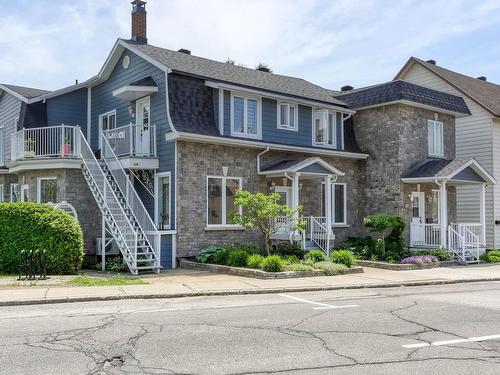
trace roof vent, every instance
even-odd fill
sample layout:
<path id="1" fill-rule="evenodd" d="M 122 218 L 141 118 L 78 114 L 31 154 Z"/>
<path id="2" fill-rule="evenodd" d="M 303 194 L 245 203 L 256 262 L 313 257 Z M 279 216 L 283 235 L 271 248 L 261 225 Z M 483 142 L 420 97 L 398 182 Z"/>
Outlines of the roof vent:
<path id="1" fill-rule="evenodd" d="M 432 64 L 432 65 L 436 65 L 436 60 L 435 60 L 429 59 L 431 60 L 427 60 L 426 62 Z"/>
<path id="2" fill-rule="evenodd" d="M 348 85 L 344 85 L 346 86 L 342 86 L 341 89 L 342 92 L 349 91 L 353 90 L 354 88 L 355 87 Z"/>
<path id="3" fill-rule="evenodd" d="M 263 63 L 259 63 L 256 67 L 255 69 L 258 71 L 269 73 L 272 73 L 272 70 L 267 64 Z"/>
<path id="4" fill-rule="evenodd" d="M 189 55 L 191 55 L 191 51 L 187 49 L 183 48 L 182 48 L 178 50 L 178 52 L 183 53 Z"/>
<path id="5" fill-rule="evenodd" d="M 483 76 L 481 76 L 477 77 L 478 80 L 487 81 L 487 77 Z"/>

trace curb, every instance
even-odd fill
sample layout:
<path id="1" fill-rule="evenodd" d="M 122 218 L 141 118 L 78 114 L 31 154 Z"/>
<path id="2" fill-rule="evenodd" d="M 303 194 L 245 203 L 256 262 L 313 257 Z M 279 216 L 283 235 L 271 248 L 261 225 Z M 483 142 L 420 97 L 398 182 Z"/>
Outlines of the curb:
<path id="1" fill-rule="evenodd" d="M 216 291 L 193 292 L 183 293 L 157 294 L 131 295 L 122 295 L 104 296 L 45 299 L 36 299 L 12 301 L 4 301 L 0 302 L 0 307 L 7 306 L 35 305 L 46 304 L 103 301 L 143 299 L 159 299 L 210 296 L 248 295 L 265 294 L 272 294 L 297 292 L 343 290 L 387 288 L 425 286 L 436 285 L 443 285 L 482 282 L 500 281 L 500 276 L 493 278 L 480 278 L 474 279 L 452 280 L 415 281 L 409 282 L 393 282 L 363 285 L 354 284 L 339 286 L 324 286 L 285 288 L 253 289 L 247 289 Z"/>

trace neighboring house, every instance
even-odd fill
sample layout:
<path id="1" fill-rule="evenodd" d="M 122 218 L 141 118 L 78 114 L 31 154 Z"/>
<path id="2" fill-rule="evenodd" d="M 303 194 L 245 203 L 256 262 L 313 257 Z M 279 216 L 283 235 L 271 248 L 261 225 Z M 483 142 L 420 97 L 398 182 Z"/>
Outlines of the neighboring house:
<path id="1" fill-rule="evenodd" d="M 294 208 L 300 205 L 308 227 L 303 237 L 289 229 L 289 223 L 282 219 L 275 238 L 301 240 L 304 246 L 316 246 L 328 252 L 333 243 L 363 232 L 363 216 L 383 212 L 402 215 L 411 229 L 409 245 L 448 248 L 468 258 L 471 254 L 471 246 L 482 247 L 484 220 L 459 226 L 447 225 L 455 220 L 455 186 L 465 184 L 494 184 L 494 179 L 474 160 L 455 160 L 455 119 L 470 115 L 462 97 L 399 81 L 346 92 L 328 90 L 303 80 L 192 56 L 188 50 L 172 51 L 147 44 L 145 1 L 132 1 L 132 40 L 118 40 L 100 72 L 86 82 L 52 92 L 0 85 L 0 142 L 5 160 L 0 165 L 0 197 L 11 201 L 66 202 L 74 207 L 84 233 L 87 261 L 92 262 L 110 239 L 114 239 L 114 249 L 122 254 L 132 272 L 175 267 L 177 258 L 194 256 L 206 245 L 261 240 L 258 233 L 231 224 L 230 212 L 239 208 L 234 205 L 235 191 L 241 188 L 256 192 L 278 192 L 282 202 Z M 447 232 L 456 236 L 448 241 Z M 434 193 L 437 183 L 441 192 Z"/>
<path id="2" fill-rule="evenodd" d="M 458 118 L 456 122 L 456 150 L 457 158 L 464 159 L 474 158 L 482 164 L 488 172 L 497 177 L 500 173 L 500 85 L 488 82 L 485 76 L 474 78 L 438 66 L 434 60 L 424 61 L 413 56 L 407 62 L 394 79 L 402 79 L 423 86 L 457 95 L 463 96 L 471 113 L 468 117 Z M 496 185 L 486 189 L 486 246 L 493 248 L 500 248 L 500 187 Z M 479 215 L 479 199 L 476 189 L 469 187 L 457 187 L 457 219 L 463 222 L 477 222 Z"/>

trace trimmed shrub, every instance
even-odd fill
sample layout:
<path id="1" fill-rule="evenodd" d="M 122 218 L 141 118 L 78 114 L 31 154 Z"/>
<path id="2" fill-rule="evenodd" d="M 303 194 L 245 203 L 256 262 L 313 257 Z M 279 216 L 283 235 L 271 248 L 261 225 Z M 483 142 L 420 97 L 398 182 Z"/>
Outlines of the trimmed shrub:
<path id="1" fill-rule="evenodd" d="M 80 269 L 83 258 L 83 236 L 81 228 L 76 219 L 63 211 L 46 204 L 28 203 L 0 203 L 0 273 L 14 274 L 19 271 L 20 253 L 24 250 L 45 250 L 47 265 L 47 272 L 51 274 L 72 274 Z"/>
<path id="2" fill-rule="evenodd" d="M 313 266 L 303 263 L 293 263 L 285 265 L 285 269 L 286 271 L 303 272 L 312 272 L 313 270 Z"/>
<path id="3" fill-rule="evenodd" d="M 294 256 L 281 256 L 281 258 L 283 261 L 285 265 L 297 263 L 300 263 L 300 259 L 298 257 Z"/>
<path id="4" fill-rule="evenodd" d="M 249 257 L 249 255 L 246 251 L 242 250 L 235 250 L 237 251 L 230 252 L 228 257 L 227 264 L 227 265 L 235 267 L 244 267 L 247 265 L 247 261 Z"/>
<path id="5" fill-rule="evenodd" d="M 318 269 L 322 270 L 325 275 L 331 276 L 344 273 L 345 272 L 347 268 L 345 265 L 341 264 L 334 263 L 329 261 L 324 261 L 316 263 L 315 263 L 314 267 Z"/>
<path id="6" fill-rule="evenodd" d="M 310 260 L 314 262 L 314 263 L 324 261 L 326 260 L 326 256 L 324 252 L 320 250 L 313 250 L 306 254 L 306 260 Z"/>
<path id="7" fill-rule="evenodd" d="M 299 242 L 295 242 L 291 243 L 288 241 L 282 241 L 273 247 L 272 253 L 276 255 L 285 256 L 294 256 L 300 259 L 304 257 L 305 252 L 302 248 Z"/>
<path id="8" fill-rule="evenodd" d="M 212 245 L 202 250 L 198 256 L 196 256 L 196 260 L 199 262 L 204 263 L 214 263 L 216 254 L 219 252 L 224 250 L 223 248 L 217 247 L 216 247 Z"/>
<path id="9" fill-rule="evenodd" d="M 382 237 L 378 242 L 375 249 L 377 258 L 381 260 L 399 260 L 410 255 L 409 251 L 405 245 L 404 233 L 405 225 L 404 219 L 396 215 L 380 214 L 364 217 L 364 223 L 365 227 L 370 228 L 373 232 L 377 232 Z M 386 235 L 389 230 L 390 232 Z M 382 245 L 379 244 L 381 241 Z"/>
<path id="10" fill-rule="evenodd" d="M 376 251 L 376 241 L 370 236 L 362 237 L 360 236 L 356 237 L 352 236 L 347 238 L 347 240 L 340 244 L 338 248 L 352 251 L 358 259 L 364 259 L 368 260 L 374 257 L 377 258 Z"/>
<path id="11" fill-rule="evenodd" d="M 332 262 L 345 265 L 346 267 L 351 268 L 356 262 L 356 258 L 352 251 L 346 250 L 338 250 L 333 252 L 330 256 Z"/>
<path id="12" fill-rule="evenodd" d="M 500 250 L 490 250 L 480 255 L 480 260 L 484 262 L 491 263 L 493 263 L 500 262 Z"/>
<path id="13" fill-rule="evenodd" d="M 258 254 L 253 254 L 249 256 L 247 260 L 247 266 L 251 268 L 261 268 L 261 265 L 264 258 L 262 255 Z"/>
<path id="14" fill-rule="evenodd" d="M 108 259 L 106 259 L 105 268 L 106 271 L 115 272 L 124 272 L 129 270 L 127 264 L 123 262 L 123 260 L 120 256 L 116 256 Z M 102 263 L 98 263 L 97 262 L 96 267 L 97 270 L 101 270 Z"/>
<path id="15" fill-rule="evenodd" d="M 279 256 L 275 255 L 270 255 L 266 257 L 262 261 L 261 265 L 262 269 L 267 272 L 279 272 L 283 271 L 284 267 L 284 264 L 282 260 Z"/>
<path id="16" fill-rule="evenodd" d="M 449 251 L 441 249 L 420 249 L 414 252 L 414 254 L 418 256 L 429 255 L 435 256 L 436 257 L 441 261 L 450 261 L 454 258 L 453 257 Z"/>

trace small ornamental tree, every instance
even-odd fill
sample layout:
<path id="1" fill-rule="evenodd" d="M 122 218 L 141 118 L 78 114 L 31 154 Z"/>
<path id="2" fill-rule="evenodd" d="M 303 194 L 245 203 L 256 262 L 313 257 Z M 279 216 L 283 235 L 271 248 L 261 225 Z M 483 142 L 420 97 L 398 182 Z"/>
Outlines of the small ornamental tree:
<path id="1" fill-rule="evenodd" d="M 280 197 L 279 193 L 268 194 L 258 193 L 254 193 L 244 190 L 239 190 L 236 192 L 235 205 L 242 207 L 242 215 L 238 212 L 232 212 L 231 216 L 233 224 L 238 224 L 250 229 L 258 229 L 262 234 L 264 238 L 266 251 L 269 255 L 271 246 L 270 239 L 272 235 L 283 229 L 283 223 L 291 223 L 288 227 L 289 231 L 302 230 L 304 225 L 298 218 L 298 214 L 301 210 L 300 206 L 295 210 L 285 205 L 277 203 Z M 278 223 L 278 218 L 285 218 Z"/>
<path id="2" fill-rule="evenodd" d="M 390 260 L 388 259 L 396 260 L 400 260 L 408 255 L 408 251 L 405 246 L 404 234 L 405 224 L 403 219 L 397 215 L 379 214 L 364 217 L 364 225 L 373 231 L 379 233 L 381 245 L 381 249 L 376 249 L 383 254 L 378 254 L 381 259 Z"/>

